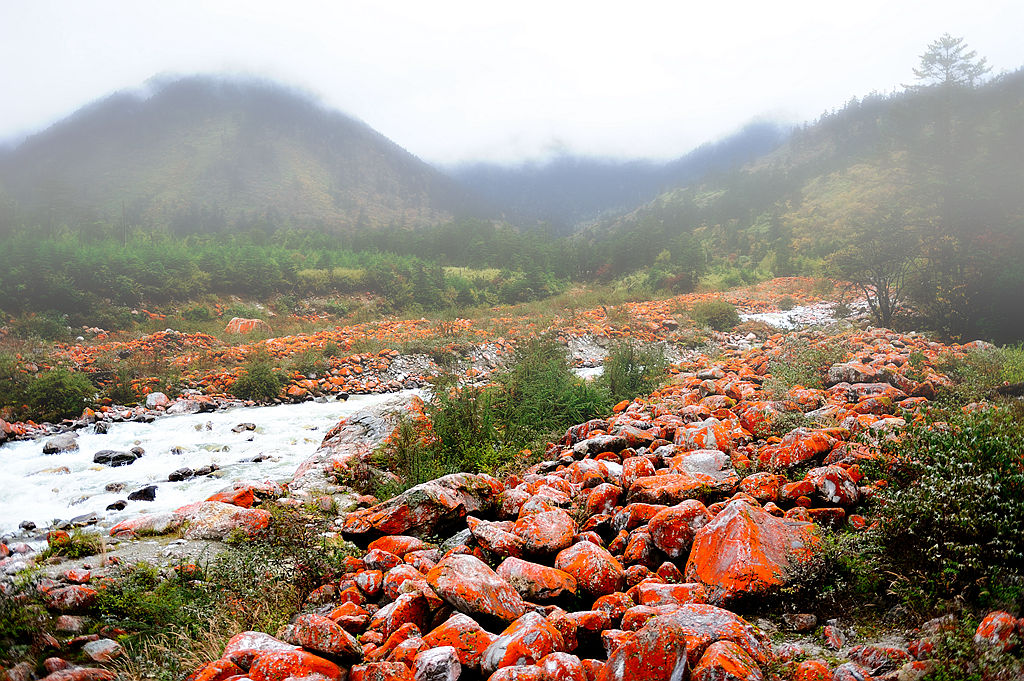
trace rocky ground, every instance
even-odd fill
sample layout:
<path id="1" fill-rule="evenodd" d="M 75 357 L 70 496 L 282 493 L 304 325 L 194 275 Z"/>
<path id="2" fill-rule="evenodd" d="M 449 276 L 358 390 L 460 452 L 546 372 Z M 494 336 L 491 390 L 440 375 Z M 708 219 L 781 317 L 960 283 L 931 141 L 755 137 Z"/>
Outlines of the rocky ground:
<path id="1" fill-rule="evenodd" d="M 231 638 L 218 656 L 193 671 L 191 681 L 283 681 L 290 678 L 532 681 L 781 679 L 851 681 L 924 679 L 934 668 L 935 641 L 950 624 L 944 619 L 918 622 L 910 628 L 888 626 L 866 633 L 839 611 L 829 620 L 787 604 L 787 597 L 816 566 L 827 528 L 861 532 L 875 521 L 864 509 L 881 484 L 863 471 L 880 453 L 875 444 L 919 418 L 948 378 L 938 370 L 938 358 L 965 354 L 972 346 L 947 346 L 919 335 L 872 329 L 845 335 L 845 356 L 830 367 L 823 390 L 793 386 L 783 396 L 769 392 L 770 363 L 784 352 L 789 334 L 719 336 L 714 352 L 685 352 L 676 357 L 669 383 L 653 394 L 618 404 L 609 416 L 575 425 L 549 446 L 541 462 L 503 480 L 484 474 L 457 473 L 424 483 L 383 502 L 366 494 L 366 482 L 385 472 L 374 469 L 372 451 L 389 437 L 399 414 L 419 406 L 397 403 L 343 420 L 286 484 L 260 481 L 239 482 L 215 496 L 160 516 L 144 516 L 112 528 L 113 537 L 174 533 L 171 539 L 118 543 L 117 551 L 139 546 L 138 556 L 157 559 L 169 552 L 199 554 L 227 537 L 257 536 L 272 522 L 271 503 L 322 508 L 334 519 L 331 535 L 353 542 L 361 550 L 345 562 L 344 571 L 316 588 L 290 623 L 272 634 L 248 630 Z M 104 579 L 102 559 L 92 558 L 90 575 L 81 565 L 53 564 L 35 584 L 56 619 L 44 667 L 47 681 L 109 680 L 118 649 L 116 631 L 80 635 Z M 581 316 L 565 336 L 580 365 L 598 362 L 605 339 L 623 332 L 662 342 L 675 332 L 666 304 L 646 303 L 625 331 Z M 1010 651 L 1024 632 L 1024 621 L 997 610 L 986 617 L 973 636 L 980 655 Z M 420 380 L 424 360 L 383 352 L 367 360 L 389 384 Z M 468 378 L 498 366 L 507 342 L 490 339 L 474 355 Z M 295 383 L 309 394 L 352 387 L 347 376 L 335 376 Z M 27 662 L 5 671 L 10 681 L 29 681 L 37 668 Z M 818 333 L 800 334 L 810 347 L 836 342 Z M 1024 678 L 1019 664 L 1001 678 Z"/>

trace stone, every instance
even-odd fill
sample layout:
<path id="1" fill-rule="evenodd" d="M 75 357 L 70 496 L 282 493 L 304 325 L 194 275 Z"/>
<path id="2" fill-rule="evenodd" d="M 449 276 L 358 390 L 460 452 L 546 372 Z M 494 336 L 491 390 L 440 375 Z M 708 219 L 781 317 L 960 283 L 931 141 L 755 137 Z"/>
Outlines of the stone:
<path id="1" fill-rule="evenodd" d="M 565 594 L 575 595 L 577 588 L 576 580 L 566 572 L 513 557 L 509 557 L 502 562 L 495 572 L 510 584 L 523 598 L 531 600 L 549 600 L 558 598 Z"/>
<path id="2" fill-rule="evenodd" d="M 247 631 L 235 635 L 227 643 L 221 657 L 229 660 L 244 670 L 248 670 L 257 657 L 268 652 L 284 652 L 298 650 L 297 646 L 288 643 L 263 632 Z"/>
<path id="3" fill-rule="evenodd" d="M 731 641 L 719 641 L 710 645 L 691 672 L 690 681 L 762 681 L 764 677 L 756 662 L 743 648 Z"/>
<path id="4" fill-rule="evenodd" d="M 444 622 L 435 628 L 422 638 L 431 648 L 450 646 L 455 649 L 460 663 L 467 668 L 473 670 L 478 669 L 484 651 L 490 646 L 495 637 L 486 631 L 472 618 L 462 613 L 455 613 Z"/>
<path id="5" fill-rule="evenodd" d="M 381 534 L 409 534 L 425 536 L 435 536 L 441 531 L 472 513 L 489 513 L 495 510 L 504 487 L 497 479 L 484 474 L 455 473 L 418 485 L 387 501 L 367 509 L 346 514 L 341 530 L 346 534 L 360 536 L 375 532 Z"/>
<path id="6" fill-rule="evenodd" d="M 162 392 L 152 392 L 147 394 L 145 400 L 146 407 L 149 409 L 154 409 L 159 407 L 164 408 L 170 404 L 170 399 Z"/>
<path id="7" fill-rule="evenodd" d="M 680 623 L 660 617 L 655 617 L 639 631 L 627 633 L 610 653 L 603 669 L 598 677 L 598 681 L 637 681 L 641 679 L 648 681 L 679 681 L 687 677 L 688 661 L 686 635 L 687 631 Z"/>
<path id="8" fill-rule="evenodd" d="M 835 465 L 811 469 L 804 478 L 814 485 L 817 495 L 828 504 L 846 507 L 855 505 L 860 499 L 860 493 L 857 485 L 845 468 Z"/>
<path id="9" fill-rule="evenodd" d="M 44 597 L 49 607 L 60 612 L 79 612 L 87 610 L 95 604 L 98 594 L 96 590 L 85 586 L 77 585 L 52 588 L 44 593 Z"/>
<path id="10" fill-rule="evenodd" d="M 185 539 L 223 539 L 237 531 L 248 537 L 255 536 L 268 528 L 271 516 L 268 511 L 260 509 L 248 509 L 217 501 L 203 501 L 188 515 L 189 525 L 184 534 Z"/>
<path id="11" fill-rule="evenodd" d="M 133 492 L 128 495 L 128 501 L 154 501 L 156 496 L 157 489 L 157 485 L 148 485 Z"/>
<path id="12" fill-rule="evenodd" d="M 1013 616 L 1004 611 L 996 611 L 988 613 L 978 626 L 973 639 L 975 644 L 978 648 L 987 649 L 1003 652 L 1011 650 L 1019 644 L 1019 638 L 1015 635 L 1017 621 Z"/>
<path id="13" fill-rule="evenodd" d="M 65 452 L 76 451 L 79 449 L 76 433 L 70 432 L 57 435 L 48 439 L 43 446 L 42 454 L 56 454 Z"/>
<path id="14" fill-rule="evenodd" d="M 558 553 L 555 559 L 554 567 L 574 578 L 579 588 L 594 596 L 600 596 L 620 591 L 624 582 L 624 571 L 622 566 L 607 550 L 588 541 L 581 541 Z"/>
<path id="15" fill-rule="evenodd" d="M 576 531 L 576 523 L 570 515 L 561 509 L 557 509 L 528 515 L 516 521 L 511 531 L 523 540 L 523 546 L 526 551 L 533 554 L 547 554 L 556 553 L 571 545 Z"/>
<path id="16" fill-rule="evenodd" d="M 129 451 L 128 452 L 111 450 L 100 450 L 93 455 L 93 463 L 115 467 L 129 465 L 133 464 L 139 457 L 136 453 Z"/>
<path id="17" fill-rule="evenodd" d="M 308 652 L 297 650 L 290 651 L 276 651 L 264 652 L 257 657 L 248 672 L 248 677 L 253 681 L 284 681 L 290 678 L 299 678 L 320 675 L 332 681 L 341 681 L 343 673 L 339 667 L 332 662 Z"/>
<path id="18" fill-rule="evenodd" d="M 427 581 L 437 594 L 459 611 L 491 616 L 506 622 L 519 618 L 525 612 L 525 606 L 518 592 L 505 580 L 478 558 L 467 554 L 455 554 L 443 559 L 426 575 Z"/>
<path id="19" fill-rule="evenodd" d="M 114 640 L 107 638 L 102 638 L 95 641 L 91 641 L 82 646 L 83 653 L 96 662 L 108 662 L 120 656 L 123 652 L 122 647 Z"/>
<path id="20" fill-rule="evenodd" d="M 462 673 L 462 666 L 459 659 L 457 650 L 452 646 L 441 646 L 431 648 L 418 653 L 413 660 L 413 677 L 415 681 L 457 681 Z"/>
<path id="21" fill-rule="evenodd" d="M 822 541 L 811 523 L 777 518 L 758 507 L 741 500 L 731 502 L 709 523 L 697 531 L 685 571 L 686 580 L 706 585 L 711 603 L 724 603 L 739 597 L 764 594 L 787 583 L 793 568 L 811 564 Z"/>
<path id="22" fill-rule="evenodd" d="M 712 521 L 712 516 L 701 501 L 691 499 L 660 511 L 652 517 L 648 525 L 648 530 L 655 546 L 671 558 L 676 559 L 688 554 L 697 531 Z"/>
<path id="23" fill-rule="evenodd" d="M 293 624 L 294 630 L 294 641 L 304 648 L 314 652 L 326 653 L 338 657 L 358 660 L 362 658 L 362 648 L 356 639 L 332 620 L 324 616 L 313 614 L 306 614 L 298 616 Z"/>
<path id="24" fill-rule="evenodd" d="M 562 651 L 564 644 L 563 637 L 549 622 L 536 612 L 530 612 L 523 615 L 516 620 L 498 636 L 484 652 L 481 661 L 482 672 L 489 675 L 500 668 L 510 666 L 531 665 L 550 653 Z"/>
<path id="25" fill-rule="evenodd" d="M 258 331 L 267 333 L 271 332 L 271 327 L 266 321 L 259 319 L 254 319 L 234 317 L 228 322 L 225 328 L 225 333 L 240 334 L 248 334 Z"/>

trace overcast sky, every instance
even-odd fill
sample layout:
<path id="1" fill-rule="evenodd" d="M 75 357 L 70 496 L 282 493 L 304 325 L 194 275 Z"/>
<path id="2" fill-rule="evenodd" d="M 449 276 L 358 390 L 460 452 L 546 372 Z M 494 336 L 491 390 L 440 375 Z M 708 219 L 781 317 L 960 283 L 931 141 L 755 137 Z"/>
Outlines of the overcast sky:
<path id="1" fill-rule="evenodd" d="M 661 2 L 469 1 L 214 1 L 0 0 L 0 141 L 41 129 L 90 101 L 161 74 L 230 73 L 265 76 L 307 89 L 328 105 L 358 117 L 416 155 L 435 164 L 482 159 L 509 163 L 562 151 L 592 155 L 671 158 L 728 133 L 758 117 L 800 122 L 872 91 L 888 92 L 912 80 L 912 70 L 927 44 L 946 31 L 962 37 L 999 72 L 1024 66 L 1024 0 L 864 0 Z"/>

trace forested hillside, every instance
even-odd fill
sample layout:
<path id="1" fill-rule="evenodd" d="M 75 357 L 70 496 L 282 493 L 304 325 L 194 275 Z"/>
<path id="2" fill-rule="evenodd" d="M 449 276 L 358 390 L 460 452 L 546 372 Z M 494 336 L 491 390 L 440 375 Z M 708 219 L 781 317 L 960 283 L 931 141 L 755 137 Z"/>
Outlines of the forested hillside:
<path id="1" fill-rule="evenodd" d="M 0 156 L 0 224 L 57 227 L 99 223 L 163 227 L 177 233 L 207 233 L 257 226 L 297 226 L 339 231 L 394 225 L 419 228 L 470 209 L 466 195 L 452 181 L 361 122 L 320 106 L 308 97 L 279 85 L 264 82 L 195 77 L 159 84 L 149 93 L 123 92 L 98 101 Z"/>
<path id="2" fill-rule="evenodd" d="M 827 273 L 873 285 L 892 286 L 895 304 L 910 299 L 931 322 L 955 334 L 981 333 L 1005 339 L 1020 338 L 1024 332 L 1019 314 L 1024 280 L 1024 197 L 1020 190 L 1024 177 L 1024 71 L 1016 71 L 977 87 L 936 85 L 858 99 L 795 132 L 782 148 L 744 168 L 707 177 L 700 183 L 670 191 L 630 214 L 607 222 L 579 237 L 599 253 L 594 263 L 612 264 L 612 274 L 650 267 L 658 259 L 666 271 L 690 273 L 694 268 L 692 248 L 698 248 L 713 268 L 717 263 L 727 285 L 752 280 L 764 274 Z"/>

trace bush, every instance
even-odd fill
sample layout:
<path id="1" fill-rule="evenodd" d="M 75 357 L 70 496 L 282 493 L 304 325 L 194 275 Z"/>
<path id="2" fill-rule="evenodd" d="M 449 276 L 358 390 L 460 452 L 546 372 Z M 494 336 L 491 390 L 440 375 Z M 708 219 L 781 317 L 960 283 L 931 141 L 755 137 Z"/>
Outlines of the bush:
<path id="1" fill-rule="evenodd" d="M 892 459 L 903 463 L 898 472 L 909 482 L 892 486 L 881 494 L 879 538 L 884 550 L 883 558 L 895 564 L 895 571 L 903 577 L 895 585 L 907 598 L 928 604 L 937 599 L 962 595 L 985 606 L 1024 604 L 1024 484 L 1024 455 L 1020 444 L 1024 439 L 1024 426 L 1010 410 L 989 409 L 968 414 L 957 413 L 946 423 L 935 422 L 909 430 L 906 437 L 887 452 Z"/>
<path id="2" fill-rule="evenodd" d="M 0 353 L 0 407 L 12 407 L 17 410 L 26 402 L 26 389 L 30 380 L 27 374 L 20 369 L 18 360 L 15 356 L 7 353 Z"/>
<path id="3" fill-rule="evenodd" d="M 1024 345 L 996 347 L 969 350 L 965 357 L 959 358 L 949 355 L 939 358 L 936 367 L 954 382 L 954 387 L 946 393 L 946 401 L 952 404 L 974 402 L 991 396 L 992 391 L 1004 383 L 1015 384 L 1024 382 Z"/>
<path id="4" fill-rule="evenodd" d="M 28 385 L 25 392 L 26 402 L 34 415 L 43 420 L 53 421 L 80 416 L 87 405 L 95 398 L 96 388 L 84 374 L 63 369 L 53 369 L 32 380 Z"/>
<path id="5" fill-rule="evenodd" d="M 779 299 L 777 303 L 778 308 L 783 311 L 790 311 L 796 306 L 797 302 L 792 296 L 786 295 Z"/>
<path id="6" fill-rule="evenodd" d="M 782 399 L 791 388 L 798 385 L 808 388 L 821 389 L 832 365 L 841 361 L 845 356 L 845 352 L 839 343 L 832 339 L 813 345 L 804 337 L 791 335 L 784 340 L 776 356 L 769 364 L 769 377 L 764 383 L 765 391 L 774 399 Z"/>
<path id="7" fill-rule="evenodd" d="M 193 304 L 184 308 L 181 313 L 181 317 L 185 320 L 195 322 L 201 322 L 213 320 L 215 316 L 214 312 L 208 306 L 197 304 Z"/>
<path id="8" fill-rule="evenodd" d="M 64 340 L 70 337 L 70 332 L 66 315 L 50 311 L 52 312 L 33 313 L 25 315 L 14 320 L 11 324 L 12 331 L 15 336 L 23 339 L 38 338 L 51 341 Z"/>
<path id="9" fill-rule="evenodd" d="M 616 344 L 605 363 L 601 383 L 608 392 L 611 402 L 615 403 L 651 392 L 657 387 L 663 378 L 667 363 L 663 347 L 659 345 L 645 345 L 632 340 L 627 340 Z"/>
<path id="10" fill-rule="evenodd" d="M 721 299 L 707 300 L 694 305 L 689 314 L 695 323 L 702 327 L 708 327 L 715 330 L 722 331 L 729 329 L 739 324 L 740 319 L 735 306 Z"/>
<path id="11" fill-rule="evenodd" d="M 377 481 L 373 490 L 374 495 L 382 499 L 390 498 L 414 486 L 437 478 L 447 474 L 469 469 L 460 464 L 457 458 L 440 452 L 444 447 L 426 445 L 417 427 L 411 420 L 403 418 L 397 425 L 395 430 L 384 447 L 374 455 L 374 463 L 379 466 L 383 466 L 398 477 L 398 483 L 381 480 Z"/>
<path id="12" fill-rule="evenodd" d="M 241 399 L 257 401 L 271 401 L 277 398 L 286 381 L 280 374 L 276 373 L 269 360 L 262 358 L 257 358 L 246 364 L 242 373 L 230 389 L 233 394 Z"/>
<path id="13" fill-rule="evenodd" d="M 58 556 L 73 559 L 94 555 L 101 552 L 103 545 L 103 539 L 100 534 L 92 532 L 86 532 L 76 529 L 71 532 L 67 538 L 55 538 L 51 539 L 46 549 L 40 552 L 38 559 L 44 560 L 53 556 Z"/>
<path id="14" fill-rule="evenodd" d="M 291 369 L 305 376 L 312 374 L 321 374 L 330 369 L 330 364 L 322 353 L 317 353 L 311 350 L 297 354 L 291 359 Z"/>
<path id="15" fill-rule="evenodd" d="M 506 430 L 506 441 L 526 442 L 541 434 L 558 434 L 570 425 L 587 420 L 608 409 L 610 405 L 606 396 L 595 386 L 588 384 L 573 373 L 568 361 L 566 348 L 547 338 L 536 338 L 520 344 L 510 369 L 495 377 L 501 391 L 495 403 Z"/>

